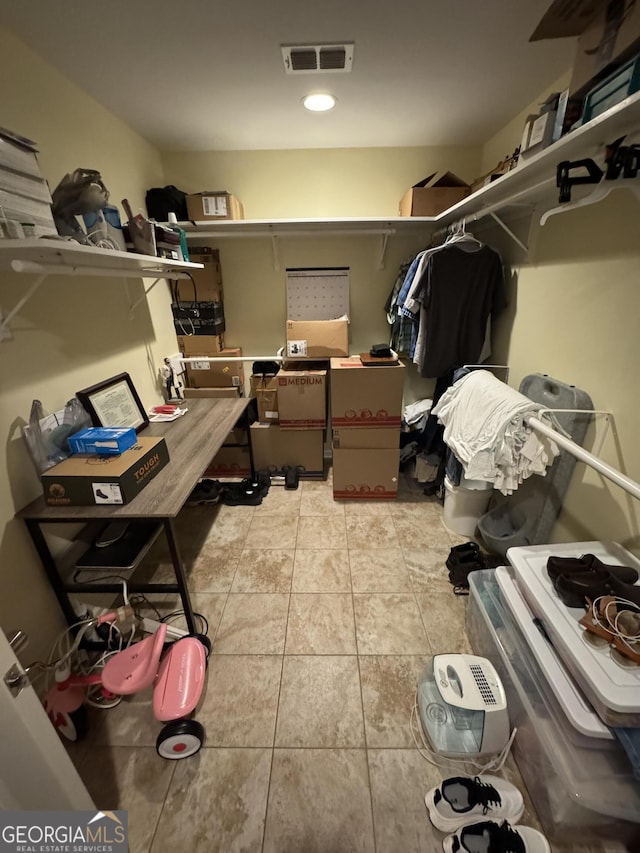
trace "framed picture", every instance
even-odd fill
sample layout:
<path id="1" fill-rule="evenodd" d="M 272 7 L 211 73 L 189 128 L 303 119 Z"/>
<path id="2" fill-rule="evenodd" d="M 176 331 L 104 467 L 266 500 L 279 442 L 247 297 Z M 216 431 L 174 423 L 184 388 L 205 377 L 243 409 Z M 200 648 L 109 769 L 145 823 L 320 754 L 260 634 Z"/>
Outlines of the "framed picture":
<path id="1" fill-rule="evenodd" d="M 128 373 L 122 373 L 76 393 L 77 397 L 90 415 L 95 426 L 112 427 L 134 427 L 138 433 L 148 425 L 149 420 L 138 394 Z"/>

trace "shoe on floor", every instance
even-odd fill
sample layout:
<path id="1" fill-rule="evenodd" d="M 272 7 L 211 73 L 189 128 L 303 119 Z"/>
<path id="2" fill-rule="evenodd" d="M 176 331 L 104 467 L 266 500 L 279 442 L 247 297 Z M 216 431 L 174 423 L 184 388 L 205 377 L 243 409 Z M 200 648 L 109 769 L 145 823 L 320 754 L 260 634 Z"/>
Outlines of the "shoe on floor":
<path id="1" fill-rule="evenodd" d="M 210 503 L 216 503 L 219 499 L 221 491 L 221 484 L 218 480 L 204 479 L 195 486 L 186 502 L 189 505 L 198 505 Z"/>
<path id="2" fill-rule="evenodd" d="M 551 848 L 545 836 L 537 830 L 526 826 L 512 826 L 506 821 L 499 823 L 492 821 L 484 821 L 464 827 L 460 831 L 443 838 L 443 850 L 447 853 L 551 853 Z"/>
<path id="3" fill-rule="evenodd" d="M 481 777 L 453 777 L 443 780 L 440 786 L 432 789 L 425 794 L 425 802 L 431 821 L 436 828 L 444 832 L 453 832 L 467 825 L 476 823 L 483 818 L 490 820 L 508 820 L 514 823 L 521 817 L 524 809 L 523 797 L 516 787 L 500 777 L 485 775 Z"/>

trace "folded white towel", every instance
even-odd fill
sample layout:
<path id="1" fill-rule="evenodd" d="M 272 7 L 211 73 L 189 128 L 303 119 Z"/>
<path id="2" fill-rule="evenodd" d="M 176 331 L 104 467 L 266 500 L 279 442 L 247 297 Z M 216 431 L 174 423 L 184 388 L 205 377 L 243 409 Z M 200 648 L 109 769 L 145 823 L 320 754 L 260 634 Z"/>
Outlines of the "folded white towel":
<path id="1" fill-rule="evenodd" d="M 463 465 L 467 478 L 489 481 L 505 495 L 511 494 L 523 481 L 534 473 L 544 476 L 547 468 L 559 453 L 557 445 L 550 439 L 536 434 L 526 423 L 527 416 L 535 415 L 562 434 L 567 435 L 552 414 L 542 411 L 543 407 L 501 382 L 490 372 L 478 369 L 463 376 L 444 393 L 432 411 L 445 426 L 444 440 Z"/>

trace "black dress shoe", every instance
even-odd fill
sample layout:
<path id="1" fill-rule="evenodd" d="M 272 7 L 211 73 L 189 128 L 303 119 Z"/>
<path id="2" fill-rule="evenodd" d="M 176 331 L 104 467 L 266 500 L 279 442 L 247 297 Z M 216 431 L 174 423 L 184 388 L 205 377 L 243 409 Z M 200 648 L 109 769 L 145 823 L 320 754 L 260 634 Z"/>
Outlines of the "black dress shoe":
<path id="1" fill-rule="evenodd" d="M 630 601 L 640 607 L 640 587 L 622 581 L 616 576 L 607 572 L 594 571 L 581 574 L 560 575 L 554 579 L 553 584 L 555 591 L 564 604 L 569 607 L 584 608 L 587 598 L 591 601 L 603 595 L 611 595 Z"/>
<path id="2" fill-rule="evenodd" d="M 586 554 L 579 557 L 549 557 L 547 563 L 547 571 L 552 581 L 561 575 L 568 577 L 578 574 L 583 574 L 591 572 L 609 573 L 625 583 L 633 584 L 637 581 L 639 576 L 635 568 L 605 564 L 593 554 Z"/>

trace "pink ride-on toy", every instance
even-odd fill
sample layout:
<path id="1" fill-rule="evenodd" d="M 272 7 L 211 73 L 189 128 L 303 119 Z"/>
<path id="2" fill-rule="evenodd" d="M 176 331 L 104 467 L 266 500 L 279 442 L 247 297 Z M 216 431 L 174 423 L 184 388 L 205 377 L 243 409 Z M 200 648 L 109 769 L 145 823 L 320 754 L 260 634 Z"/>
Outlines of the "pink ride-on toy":
<path id="1" fill-rule="evenodd" d="M 71 676 L 65 682 L 56 685 L 47 693 L 46 708 L 54 724 L 65 735 L 63 722 L 80 707 L 84 698 L 84 686 L 101 682 L 103 695 L 121 696 L 135 694 L 153 685 L 153 711 L 156 718 L 165 724 L 156 741 L 156 750 L 161 757 L 174 760 L 188 757 L 199 751 L 205 739 L 205 728 L 191 716 L 200 698 L 204 685 L 207 658 L 210 648 L 208 638 L 201 636 L 186 636 L 172 643 L 163 655 L 167 624 L 161 623 L 157 631 L 153 634 L 110 657 L 101 672 L 86 676 Z M 104 622 L 116 614 L 110 614 L 99 618 Z"/>

